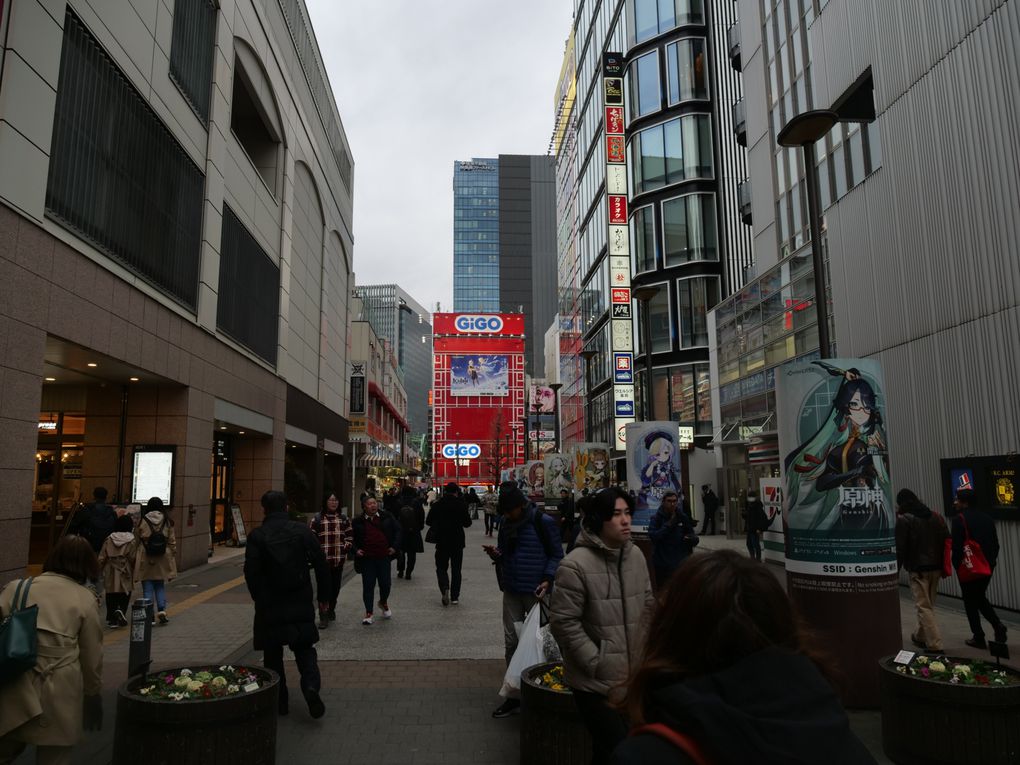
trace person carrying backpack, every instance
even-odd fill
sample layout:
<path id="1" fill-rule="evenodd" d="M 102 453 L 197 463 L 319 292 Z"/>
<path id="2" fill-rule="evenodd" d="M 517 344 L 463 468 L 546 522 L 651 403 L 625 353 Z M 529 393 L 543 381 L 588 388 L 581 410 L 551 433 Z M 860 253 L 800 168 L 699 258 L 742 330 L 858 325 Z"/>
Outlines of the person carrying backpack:
<path id="1" fill-rule="evenodd" d="M 114 526 L 117 516 L 115 509 L 106 503 L 108 492 L 106 488 L 100 486 L 93 490 L 94 501 L 77 512 L 73 518 L 68 528 L 68 533 L 86 538 L 98 556 L 106 539 L 114 530 Z"/>
<path id="2" fill-rule="evenodd" d="M 397 577 L 409 580 L 415 567 L 417 554 L 424 551 L 424 547 L 421 532 L 425 525 L 425 513 L 422 500 L 412 487 L 405 485 L 401 493 L 397 515 L 397 519 L 401 529 L 401 540 L 397 555 Z"/>
<path id="3" fill-rule="evenodd" d="M 283 716 L 289 713 L 289 698 L 283 661 L 283 647 L 288 646 L 293 653 L 300 675 L 300 686 L 312 718 L 317 719 L 324 715 L 325 707 L 320 697 L 321 681 L 315 646 L 319 639 L 315 618 L 315 608 L 309 568 L 314 568 L 320 611 L 329 607 L 322 596 L 330 590 L 329 568 L 326 557 L 314 532 L 304 524 L 288 519 L 286 495 L 280 491 L 268 491 L 260 498 L 265 514 L 264 522 L 249 535 L 244 564 L 245 581 L 254 603 L 253 649 L 263 651 L 264 666 L 279 674 L 278 713 Z"/>
<path id="4" fill-rule="evenodd" d="M 142 584 L 143 597 L 152 600 L 157 612 L 153 624 L 166 625 L 169 620 L 166 612 L 167 606 L 165 587 L 167 581 L 171 581 L 177 576 L 176 555 L 176 539 L 172 522 L 164 511 L 164 505 L 160 497 L 153 497 L 147 502 L 145 510 L 135 530 L 137 547 L 134 570 L 134 581 Z"/>
<path id="5" fill-rule="evenodd" d="M 460 488 L 456 482 L 449 482 L 445 487 L 443 497 L 432 506 L 425 522 L 430 528 L 436 545 L 435 556 L 437 580 L 443 606 L 459 603 L 462 575 L 463 550 L 465 546 L 465 529 L 472 524 L 467 502 L 460 497 Z"/>

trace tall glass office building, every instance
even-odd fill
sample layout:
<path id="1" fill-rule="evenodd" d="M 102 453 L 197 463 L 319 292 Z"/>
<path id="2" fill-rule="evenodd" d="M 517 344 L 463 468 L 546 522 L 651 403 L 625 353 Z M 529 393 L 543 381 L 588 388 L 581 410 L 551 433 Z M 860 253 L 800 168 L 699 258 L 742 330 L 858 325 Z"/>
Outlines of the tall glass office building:
<path id="1" fill-rule="evenodd" d="M 500 308 L 499 277 L 499 160 L 492 158 L 477 158 L 469 161 L 456 161 L 454 169 L 454 291 L 454 312 L 498 312 Z"/>

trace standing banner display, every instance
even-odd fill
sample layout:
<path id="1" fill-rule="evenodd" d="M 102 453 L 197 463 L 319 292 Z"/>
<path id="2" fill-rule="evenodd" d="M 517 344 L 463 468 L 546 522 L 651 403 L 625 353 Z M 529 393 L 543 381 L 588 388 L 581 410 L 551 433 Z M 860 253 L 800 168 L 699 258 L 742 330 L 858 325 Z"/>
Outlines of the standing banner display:
<path id="1" fill-rule="evenodd" d="M 759 496 L 770 524 L 764 532 L 763 539 L 763 558 L 767 561 L 785 564 L 785 538 L 782 519 L 783 499 L 782 478 L 778 477 L 759 478 Z"/>
<path id="2" fill-rule="evenodd" d="M 610 471 L 609 448 L 606 444 L 592 443 L 580 443 L 575 446 L 573 463 L 574 469 L 574 483 L 576 491 L 581 492 L 587 489 L 590 494 L 610 485 Z"/>
<path id="3" fill-rule="evenodd" d="M 547 453 L 543 457 L 545 472 L 545 497 L 547 501 L 558 501 L 560 493 L 563 489 L 573 494 L 573 470 L 570 455 L 559 453 Z"/>
<path id="4" fill-rule="evenodd" d="M 534 502 L 543 502 L 545 495 L 545 468 L 542 460 L 533 460 L 526 463 L 524 473 L 524 479 L 525 483 L 523 490 L 530 500 Z"/>
<path id="5" fill-rule="evenodd" d="M 673 421 L 650 421 L 626 425 L 628 487 L 636 493 L 637 497 L 632 523 L 632 529 L 639 532 L 646 531 L 651 519 L 662 503 L 663 496 L 671 490 L 683 496 L 683 482 L 679 449 L 680 433 L 678 424 Z"/>
<path id="6" fill-rule="evenodd" d="M 896 652 L 901 647 L 899 596 L 895 540 L 895 514 L 886 443 L 884 386 L 879 362 L 869 359 L 832 359 L 783 365 L 776 374 L 779 443 L 782 467 L 788 591 L 803 616 L 816 628 L 828 634 L 824 642 L 840 652 L 840 669 L 847 679 L 843 703 L 856 707 L 877 705 L 879 698 L 878 658 Z"/>

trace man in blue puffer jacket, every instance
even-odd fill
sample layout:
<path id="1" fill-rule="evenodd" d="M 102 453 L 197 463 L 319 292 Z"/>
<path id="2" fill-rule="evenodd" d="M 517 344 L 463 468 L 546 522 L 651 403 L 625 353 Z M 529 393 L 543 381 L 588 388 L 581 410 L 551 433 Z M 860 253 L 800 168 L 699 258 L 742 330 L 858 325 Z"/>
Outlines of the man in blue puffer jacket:
<path id="1" fill-rule="evenodd" d="M 518 637 L 514 626 L 515 622 L 523 622 L 528 612 L 550 589 L 558 566 L 563 557 L 561 537 L 556 522 L 550 516 L 540 513 L 513 482 L 505 482 L 500 486 L 498 511 L 502 519 L 496 546 L 484 545 L 483 548 L 497 566 L 497 576 L 503 596 L 503 618 L 505 649 L 505 658 L 508 665 L 517 647 Z M 492 713 L 495 718 L 506 717 L 519 711 L 520 703 L 519 699 L 508 699 Z"/>

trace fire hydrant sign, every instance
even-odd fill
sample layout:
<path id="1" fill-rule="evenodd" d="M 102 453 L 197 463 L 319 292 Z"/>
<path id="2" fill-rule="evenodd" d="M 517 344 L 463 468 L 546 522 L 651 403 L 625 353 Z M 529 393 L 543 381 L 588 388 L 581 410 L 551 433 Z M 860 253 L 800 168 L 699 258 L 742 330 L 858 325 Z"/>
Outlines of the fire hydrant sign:
<path id="1" fill-rule="evenodd" d="M 610 268 L 612 317 L 610 331 L 610 349 L 614 362 L 614 412 L 615 450 L 622 451 L 626 449 L 626 425 L 635 419 L 633 360 L 634 351 L 631 312 L 632 300 L 626 165 L 625 120 L 623 105 L 623 55 L 615 52 L 603 54 L 602 86 L 606 148 L 606 204 L 608 224 L 607 245 Z"/>

